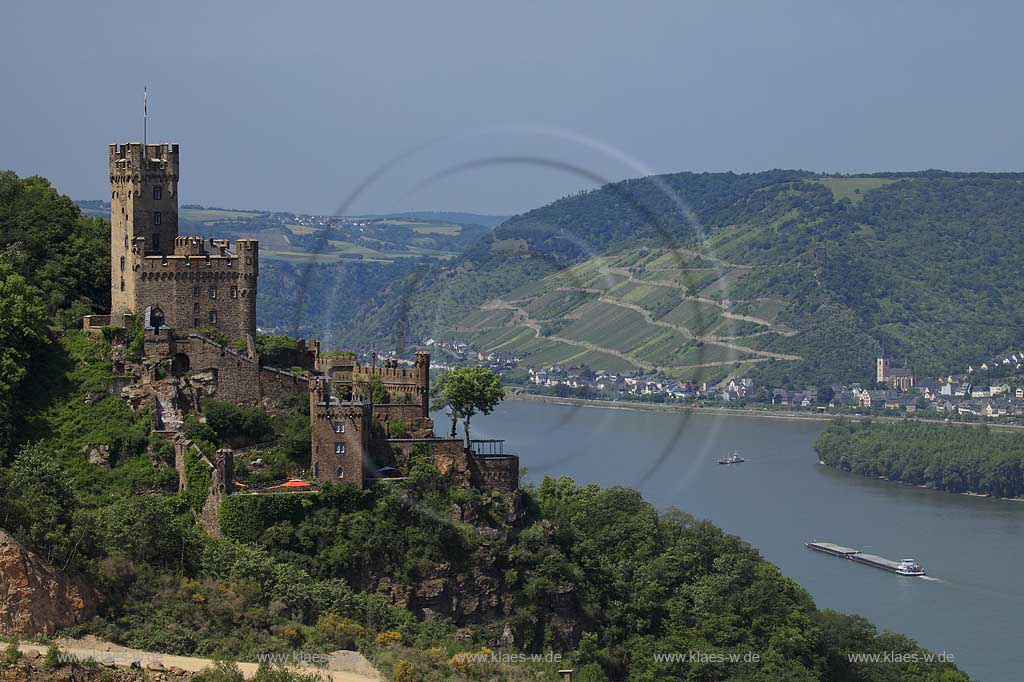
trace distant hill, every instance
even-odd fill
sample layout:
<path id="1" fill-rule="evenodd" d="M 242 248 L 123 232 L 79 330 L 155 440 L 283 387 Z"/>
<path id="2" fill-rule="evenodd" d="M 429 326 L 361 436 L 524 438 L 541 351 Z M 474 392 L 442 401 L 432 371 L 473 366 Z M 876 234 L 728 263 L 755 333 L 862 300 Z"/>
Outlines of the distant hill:
<path id="1" fill-rule="evenodd" d="M 401 218 L 428 221 L 448 222 L 467 225 L 474 224 L 488 228 L 492 228 L 507 220 L 509 216 L 440 211 L 414 211 L 412 212 L 386 214 L 370 217 Z"/>
<path id="2" fill-rule="evenodd" d="M 751 174 L 674 174 L 624 181 L 562 199 L 506 221 L 457 258 L 393 282 L 355 317 L 347 342 L 405 345 L 427 338 L 459 337 L 477 348 L 518 353 L 529 364 L 586 363 L 595 368 L 657 370 L 680 377 L 713 380 L 741 372 L 778 385 L 872 380 L 875 357 L 883 344 L 890 357 L 905 359 L 919 375 L 936 375 L 1024 343 L 1024 300 L 1018 294 L 1024 282 L 1024 175 L 930 171 L 842 177 L 778 170 Z"/>

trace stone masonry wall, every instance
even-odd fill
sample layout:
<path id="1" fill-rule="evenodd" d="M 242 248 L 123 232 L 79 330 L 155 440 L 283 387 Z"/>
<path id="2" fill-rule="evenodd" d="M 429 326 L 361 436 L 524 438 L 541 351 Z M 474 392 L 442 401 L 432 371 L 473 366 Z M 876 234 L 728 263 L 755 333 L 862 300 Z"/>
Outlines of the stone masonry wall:
<path id="1" fill-rule="evenodd" d="M 255 333 L 255 306 L 257 282 L 258 244 L 249 240 L 238 240 L 237 254 L 192 256 L 133 257 L 131 277 L 134 281 L 134 306 L 139 312 L 149 306 L 158 306 L 164 312 L 166 325 L 181 333 L 200 327 L 214 327 L 232 339 L 242 339 Z"/>
<path id="2" fill-rule="evenodd" d="M 489 488 L 505 492 L 512 492 L 518 489 L 519 479 L 519 458 L 515 455 L 483 455 L 473 454 L 469 459 L 469 466 L 472 484 L 476 487 Z"/>

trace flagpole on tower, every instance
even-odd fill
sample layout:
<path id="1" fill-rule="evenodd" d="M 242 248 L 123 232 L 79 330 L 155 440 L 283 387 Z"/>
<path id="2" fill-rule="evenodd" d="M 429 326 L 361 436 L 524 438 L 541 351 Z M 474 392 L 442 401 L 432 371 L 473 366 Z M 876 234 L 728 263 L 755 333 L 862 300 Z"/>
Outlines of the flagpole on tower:
<path id="1" fill-rule="evenodd" d="M 148 112 L 148 87 L 144 85 L 144 145 L 143 149 L 144 151 L 143 156 L 146 157 L 147 141 L 147 134 Z"/>

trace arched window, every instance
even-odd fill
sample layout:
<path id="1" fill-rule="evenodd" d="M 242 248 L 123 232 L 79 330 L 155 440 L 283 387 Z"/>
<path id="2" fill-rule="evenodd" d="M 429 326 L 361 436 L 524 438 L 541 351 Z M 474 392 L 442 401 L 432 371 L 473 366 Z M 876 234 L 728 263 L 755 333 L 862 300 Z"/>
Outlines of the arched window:
<path id="1" fill-rule="evenodd" d="M 343 467 L 339 466 L 340 467 L 337 467 L 336 475 L 337 473 L 337 478 L 341 479 L 344 478 L 344 471 Z"/>

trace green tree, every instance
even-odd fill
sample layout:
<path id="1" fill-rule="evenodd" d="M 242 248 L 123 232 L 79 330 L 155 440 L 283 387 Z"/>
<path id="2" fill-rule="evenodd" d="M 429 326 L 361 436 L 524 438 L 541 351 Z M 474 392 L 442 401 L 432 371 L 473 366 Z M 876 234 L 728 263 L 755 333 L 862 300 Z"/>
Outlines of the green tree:
<path id="1" fill-rule="evenodd" d="M 470 442 L 470 419 L 477 414 L 488 414 L 506 397 L 499 376 L 487 368 L 477 367 L 454 368 L 444 375 L 439 401 L 448 408 L 450 415 L 457 415 L 463 420 L 467 447 Z M 452 435 L 454 437 L 454 416 Z"/>
<path id="2" fill-rule="evenodd" d="M 7 450 L 13 439 L 13 410 L 12 400 L 15 391 L 27 374 L 31 359 L 40 345 L 46 343 L 46 312 L 41 302 L 40 292 L 32 286 L 7 263 L 0 257 L 0 340 L 0 446 Z"/>

